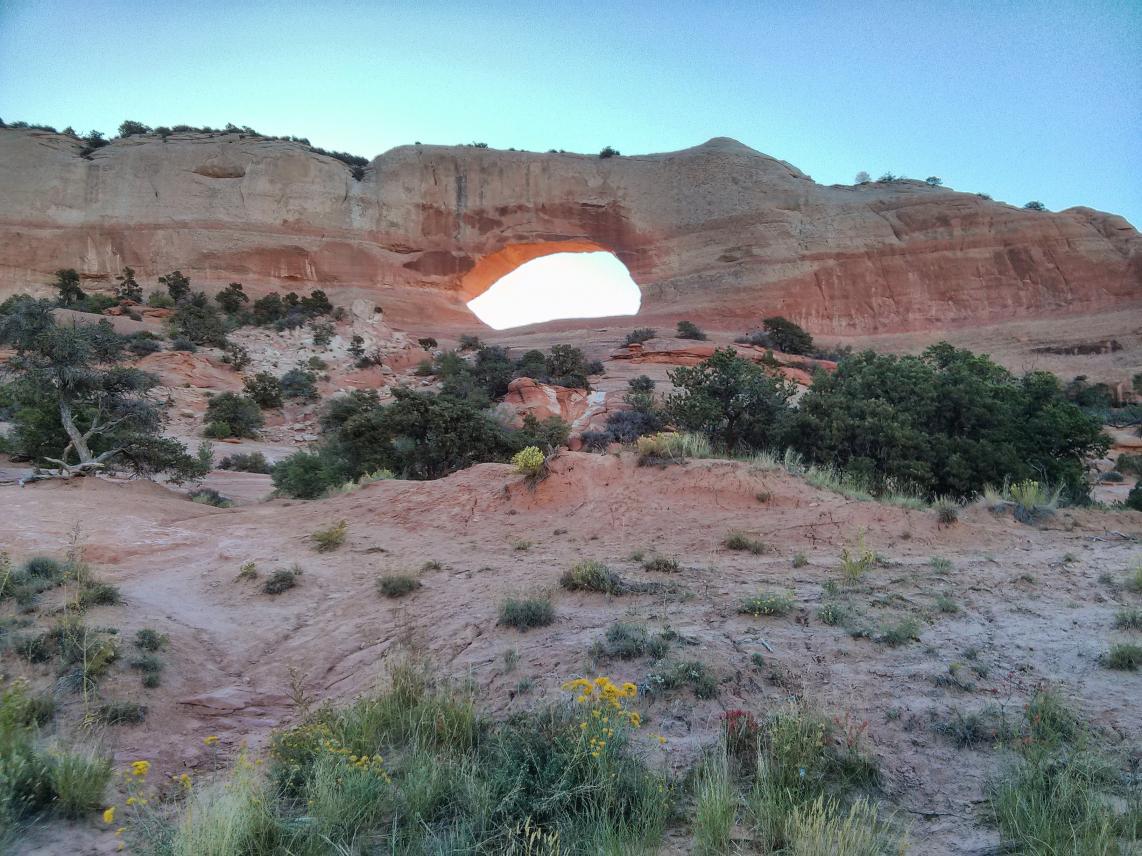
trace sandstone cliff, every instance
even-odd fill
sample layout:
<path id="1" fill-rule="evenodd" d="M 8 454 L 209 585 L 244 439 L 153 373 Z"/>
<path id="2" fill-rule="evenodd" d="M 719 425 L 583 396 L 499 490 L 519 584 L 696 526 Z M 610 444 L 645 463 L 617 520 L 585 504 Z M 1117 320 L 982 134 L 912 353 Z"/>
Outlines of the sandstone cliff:
<path id="1" fill-rule="evenodd" d="M 1122 307 L 1142 303 L 1142 237 L 1121 217 L 1078 207 L 1057 214 L 1029 211 L 917 182 L 823 187 L 790 165 L 723 137 L 681 152 L 605 159 L 584 155 L 501 151 L 466 147 L 404 146 L 376 157 L 358 181 L 343 164 L 297 144 L 232 134 L 121 138 L 83 158 L 80 143 L 69 137 L 25 129 L 0 129 L 0 294 L 43 287 L 57 267 L 76 267 L 91 287 L 131 264 L 147 282 L 177 266 L 201 286 L 240 280 L 253 292 L 323 287 L 341 302 L 364 295 L 379 301 L 395 320 L 474 321 L 462 304 L 523 260 L 561 249 L 610 249 L 624 261 L 644 291 L 643 315 L 715 319 L 742 326 L 769 314 L 785 314 L 817 332 L 889 331 Z"/>

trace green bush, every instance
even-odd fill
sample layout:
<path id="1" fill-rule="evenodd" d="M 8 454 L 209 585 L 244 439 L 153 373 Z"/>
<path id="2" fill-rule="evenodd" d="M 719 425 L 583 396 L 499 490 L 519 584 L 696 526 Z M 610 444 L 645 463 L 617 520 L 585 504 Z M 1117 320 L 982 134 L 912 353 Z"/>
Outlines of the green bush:
<path id="1" fill-rule="evenodd" d="M 570 591 L 588 591 L 604 593 L 615 595 L 623 593 L 627 588 L 620 577 L 599 561 L 587 560 L 578 563 L 573 566 L 561 576 L 559 581 L 561 586 Z"/>
<path id="2" fill-rule="evenodd" d="M 379 594 L 393 599 L 402 597 L 422 587 L 422 583 L 413 576 L 406 574 L 390 574 L 377 579 L 377 587 Z"/>
<path id="3" fill-rule="evenodd" d="M 197 345 L 223 347 L 227 345 L 225 321 L 216 308 L 208 302 L 202 293 L 198 293 L 194 297 L 178 303 L 174 313 L 169 320 L 170 329 L 172 336 L 184 338 Z"/>
<path id="4" fill-rule="evenodd" d="M 626 335 L 623 344 L 627 346 L 634 344 L 640 344 L 656 337 L 657 331 L 653 328 L 637 328 Z"/>
<path id="5" fill-rule="evenodd" d="M 712 443 L 727 450 L 760 449 L 781 445 L 783 424 L 789 415 L 789 403 L 796 391 L 794 383 L 770 375 L 750 361 L 740 358 L 732 348 L 717 349 L 710 358 L 695 366 L 675 369 L 668 374 L 677 391 L 666 398 L 665 409 L 670 419 L 680 428 L 704 434 Z"/>
<path id="6" fill-rule="evenodd" d="M 263 592 L 272 595 L 277 595 L 296 587 L 302 570 L 296 565 L 289 569 L 280 569 L 273 572 L 263 585 Z"/>
<path id="7" fill-rule="evenodd" d="M 843 360 L 833 375 L 819 375 L 788 423 L 788 442 L 809 459 L 862 475 L 877 484 L 911 485 L 928 496 L 971 497 L 987 484 L 1030 479 L 1062 485 L 1070 498 L 1079 501 L 1086 496 L 1083 459 L 1104 455 L 1108 442 L 1099 424 L 1064 399 L 1058 380 L 1047 372 L 1032 372 L 1019 379 L 987 358 L 943 343 L 930 347 L 920 357 L 881 355 L 868 352 Z"/>
<path id="8" fill-rule="evenodd" d="M 693 322 L 686 320 L 682 320 L 677 323 L 676 334 L 677 338 L 694 340 L 707 340 L 706 334 L 697 327 Z"/>
<path id="9" fill-rule="evenodd" d="M 272 468 L 272 480 L 276 490 L 284 495 L 301 499 L 316 499 L 325 494 L 328 490 L 345 482 L 347 477 L 342 467 L 329 460 L 327 456 L 304 451 L 299 451 L 279 462 Z"/>
<path id="10" fill-rule="evenodd" d="M 285 399 L 292 399 L 313 400 L 319 397 L 316 385 L 316 374 L 304 369 L 297 368 L 287 371 L 280 380 L 282 395 Z"/>
<path id="11" fill-rule="evenodd" d="M 549 626 L 554 620 L 554 609 L 550 600 L 545 597 L 535 597 L 533 598 L 509 598 L 501 603 L 499 611 L 498 625 L 511 627 L 523 631 L 536 627 Z"/>
<path id="12" fill-rule="evenodd" d="M 783 352 L 796 355 L 806 355 L 813 352 L 813 339 L 811 335 L 797 324 L 781 316 L 774 316 L 763 320 L 763 326 L 777 349 Z"/>
<path id="13" fill-rule="evenodd" d="M 283 396 L 282 382 L 270 372 L 259 372 L 251 377 L 247 377 L 244 381 L 245 394 L 256 403 L 261 409 L 273 409 L 281 407 Z"/>
<path id="14" fill-rule="evenodd" d="M 238 453 L 222 458 L 218 465 L 218 469 L 261 474 L 268 474 L 273 470 L 262 452 L 254 452 L 252 453 Z"/>
<path id="15" fill-rule="evenodd" d="M 224 392 L 209 398 L 205 418 L 207 425 L 218 426 L 216 430 L 208 435 L 217 438 L 233 437 L 246 438 L 257 438 L 259 429 L 265 424 L 258 404 L 250 397 L 229 392 Z M 219 437 L 221 431 L 227 432 Z"/>

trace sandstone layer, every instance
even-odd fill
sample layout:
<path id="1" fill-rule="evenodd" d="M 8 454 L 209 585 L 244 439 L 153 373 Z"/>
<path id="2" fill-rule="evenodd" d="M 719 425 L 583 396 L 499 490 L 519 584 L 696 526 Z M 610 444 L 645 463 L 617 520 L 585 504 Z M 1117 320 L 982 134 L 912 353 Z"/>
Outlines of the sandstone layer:
<path id="1" fill-rule="evenodd" d="M 584 155 L 503 151 L 469 147 L 403 146 L 376 157 L 358 181 L 344 164 L 297 144 L 235 134 L 121 138 L 85 156 L 78 140 L 25 128 L 0 130 L 0 294 L 44 287 L 57 267 L 75 267 L 89 286 L 110 285 L 125 264 L 146 281 L 177 267 L 208 288 L 240 280 L 252 294 L 323 287 L 341 303 L 360 297 L 377 300 L 396 323 L 475 324 L 463 304 L 513 267 L 536 256 L 563 250 L 611 250 L 625 263 L 645 294 L 642 314 L 653 318 L 684 314 L 742 325 L 779 312 L 818 332 L 885 332 L 1142 306 L 1142 236 L 1121 217 L 1079 207 L 1056 213 L 1030 211 L 914 181 L 848 186 L 820 186 L 794 167 L 724 137 L 681 152 L 605 159 Z"/>

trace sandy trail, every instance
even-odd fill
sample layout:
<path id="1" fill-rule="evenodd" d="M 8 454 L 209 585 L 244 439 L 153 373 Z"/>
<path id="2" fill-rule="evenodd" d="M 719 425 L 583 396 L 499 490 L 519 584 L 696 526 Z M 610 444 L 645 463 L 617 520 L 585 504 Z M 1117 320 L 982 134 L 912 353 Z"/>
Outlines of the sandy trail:
<path id="1" fill-rule="evenodd" d="M 436 482 L 383 481 L 322 502 L 276 501 L 219 509 L 198 505 L 158 485 L 94 480 L 0 487 L 0 542 L 14 557 L 62 552 L 76 522 L 98 575 L 122 587 L 125 605 L 91 610 L 89 623 L 117 627 L 125 640 L 145 626 L 171 636 L 161 688 L 140 691 L 137 673 L 118 667 L 104 686 L 105 697 L 143 699 L 151 709 L 144 724 L 106 733 L 120 760 L 149 757 L 163 773 L 209 769 L 215 760 L 201 739 L 217 733 L 227 757 L 244 744 L 262 747 L 272 728 L 292 721 L 291 668 L 312 698 L 344 701 L 377 685 L 389 660 L 410 649 L 428 656 L 445 675 L 472 679 L 490 713 L 501 714 L 559 698 L 562 680 L 601 672 L 621 680 L 644 681 L 652 666 L 645 660 L 592 665 L 586 650 L 617 620 L 677 631 L 676 658 L 703 660 L 722 680 L 717 700 L 697 701 L 687 689 L 641 700 L 647 736 L 666 735 L 665 761 L 680 771 L 718 734 L 722 712 L 738 707 L 759 713 L 798 695 L 829 713 L 868 721 L 868 746 L 884 770 L 884 795 L 910 817 L 923 853 L 976 853 L 998 841 L 978 817 L 987 781 L 1003 760 L 995 749 L 959 750 L 931 728 L 951 711 L 1000 705 L 1015 718 L 1038 683 L 1048 680 L 1109 737 L 1137 745 L 1142 733 L 1142 675 L 1102 670 L 1095 661 L 1115 638 L 1114 611 L 1139 599 L 1112 584 L 1139 556 L 1139 514 L 1065 510 L 1035 529 L 972 507 L 952 527 L 939 527 L 935 514 L 852 500 L 811 488 L 798 478 L 729 461 L 698 461 L 663 469 L 637 466 L 633 457 L 565 453 L 555 460 L 549 477 L 532 490 L 505 465 L 483 464 Z M 839 553 L 861 533 L 888 564 L 871 572 L 847 597 L 874 622 L 920 618 L 920 641 L 893 649 L 819 621 L 825 581 L 839 579 Z M 632 582 L 661 584 L 659 591 L 613 597 L 559 590 L 557 577 L 576 560 L 601 559 Z M 551 591 L 558 615 L 555 624 L 523 634 L 496 626 L 497 606 L 506 595 Z M 757 618 L 736 613 L 738 601 L 761 590 L 792 591 L 798 607 L 786 617 Z M 419 573 L 424 588 L 397 602 L 377 597 L 375 579 L 389 570 Z M 971 647 L 986 670 L 970 691 L 934 684 Z M 327 555 L 314 551 L 308 534 L 343 519 L 350 525 L 346 545 Z M 719 542 L 730 529 L 743 529 L 775 546 L 762 556 L 726 551 Z M 304 570 L 298 587 L 274 598 L 260 591 L 265 574 L 296 563 Z M 678 575 L 648 574 L 628 557 L 639 549 L 676 557 L 684 568 Z M 268 477 L 243 476 L 252 495 L 269 492 Z M 255 561 L 262 579 L 237 581 L 240 565 Z M 77 699 L 63 696 L 64 722 L 79 715 Z M 952 597 L 959 611 L 947 614 L 935 607 L 940 594 Z M 503 655 L 516 651 L 519 664 L 509 671 Z M 951 560 L 950 570 L 932 565 L 933 555 Z M 800 551 L 810 560 L 798 569 L 790 561 Z M 92 834 L 94 853 L 107 836 Z"/>

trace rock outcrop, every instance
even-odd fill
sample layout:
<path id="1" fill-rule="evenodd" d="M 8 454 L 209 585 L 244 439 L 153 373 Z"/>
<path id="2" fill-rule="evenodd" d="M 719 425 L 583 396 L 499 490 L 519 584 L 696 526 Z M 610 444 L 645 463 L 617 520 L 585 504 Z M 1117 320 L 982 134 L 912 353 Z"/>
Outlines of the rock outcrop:
<path id="1" fill-rule="evenodd" d="M 78 140 L 23 128 L 0 132 L 0 294 L 43 286 L 57 267 L 76 267 L 88 286 L 107 284 L 127 264 L 148 280 L 177 267 L 209 288 L 240 280 L 252 294 L 323 287 L 344 304 L 358 298 L 378 301 L 393 322 L 473 323 L 463 303 L 524 260 L 560 250 L 613 250 L 644 290 L 643 315 L 720 319 L 740 326 L 769 314 L 784 314 L 818 333 L 904 330 L 1129 306 L 1142 301 L 1142 237 L 1124 218 L 1080 207 L 1054 214 L 1030 211 L 913 181 L 857 186 L 821 186 L 790 165 L 723 137 L 681 152 L 605 159 L 583 155 L 502 151 L 467 147 L 404 146 L 377 156 L 358 181 L 344 164 L 301 145 L 235 134 L 121 138 L 85 156 Z"/>

